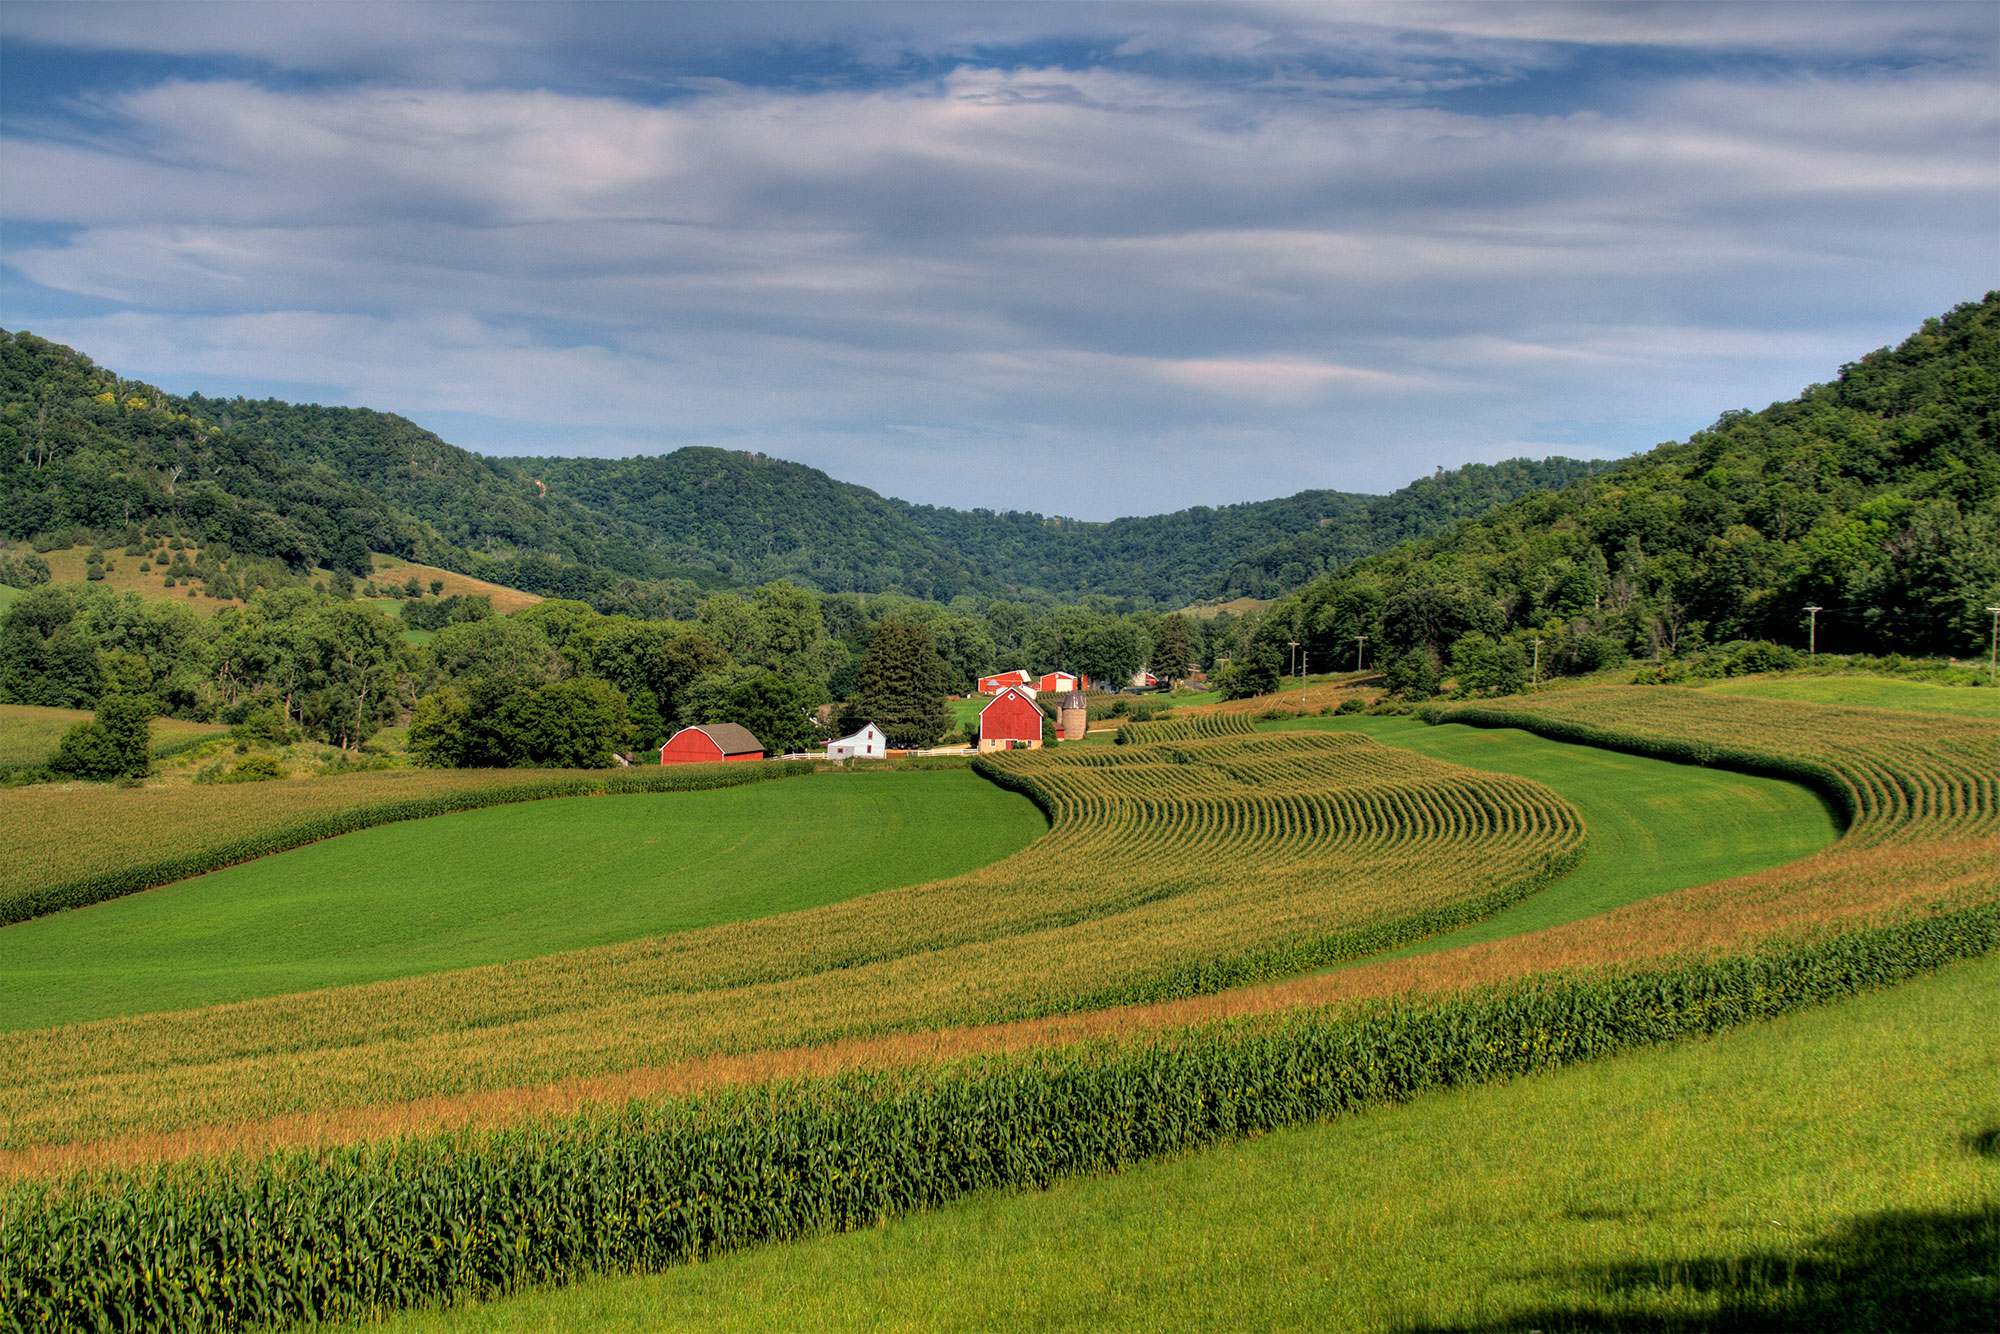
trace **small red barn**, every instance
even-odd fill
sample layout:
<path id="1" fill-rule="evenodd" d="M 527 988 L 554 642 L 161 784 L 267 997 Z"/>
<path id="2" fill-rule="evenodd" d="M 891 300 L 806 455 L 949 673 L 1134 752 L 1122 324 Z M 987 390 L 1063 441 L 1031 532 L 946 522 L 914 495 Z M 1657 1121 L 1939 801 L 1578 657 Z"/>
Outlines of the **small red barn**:
<path id="1" fill-rule="evenodd" d="M 660 748 L 661 765 L 689 763 L 755 761 L 764 758 L 763 744 L 747 729 L 733 722 L 687 727 L 676 733 Z"/>
<path id="2" fill-rule="evenodd" d="M 1033 679 L 1025 669 L 1018 669 L 1013 671 L 980 678 L 978 684 L 978 694 L 996 695 L 1011 687 L 1024 687 L 1029 685 Z"/>
<path id="3" fill-rule="evenodd" d="M 1016 747 L 1036 748 L 1042 745 L 1044 714 L 1026 690 L 1010 687 L 997 695 L 980 711 L 979 752 Z"/>
<path id="4" fill-rule="evenodd" d="M 1042 676 L 1039 681 L 1039 690 L 1052 693 L 1066 693 L 1080 689 L 1089 690 L 1089 677 L 1065 672 L 1052 672 Z"/>

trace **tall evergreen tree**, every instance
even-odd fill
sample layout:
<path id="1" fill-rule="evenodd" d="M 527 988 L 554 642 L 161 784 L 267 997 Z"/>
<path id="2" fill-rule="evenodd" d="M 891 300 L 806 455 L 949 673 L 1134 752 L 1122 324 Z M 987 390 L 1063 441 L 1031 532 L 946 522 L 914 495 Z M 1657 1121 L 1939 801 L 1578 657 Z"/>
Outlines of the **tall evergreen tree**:
<path id="1" fill-rule="evenodd" d="M 841 712 L 842 730 L 851 731 L 873 721 L 893 744 L 904 747 L 930 746 L 954 727 L 954 719 L 946 702 L 947 669 L 935 647 L 927 626 L 890 620 L 881 625 L 869 645 L 854 693 Z"/>

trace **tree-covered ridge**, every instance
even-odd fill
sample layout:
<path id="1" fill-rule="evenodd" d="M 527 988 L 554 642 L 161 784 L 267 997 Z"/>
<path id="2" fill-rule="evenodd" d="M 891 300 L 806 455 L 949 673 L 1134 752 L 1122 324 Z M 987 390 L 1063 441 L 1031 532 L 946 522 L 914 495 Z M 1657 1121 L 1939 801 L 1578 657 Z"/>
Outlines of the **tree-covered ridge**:
<path id="1" fill-rule="evenodd" d="M 1307 642 L 1317 661 L 1349 660 L 1363 635 L 1371 658 L 1423 671 L 1413 654 L 1430 658 L 1432 669 L 1465 665 L 1499 683 L 1532 668 L 1533 641 L 1540 640 L 1542 671 L 1584 669 L 1636 656 L 1665 659 L 1732 640 L 1769 640 L 1806 649 L 1813 605 L 1821 650 L 1943 655 L 1984 653 L 2000 589 L 2000 292 L 1932 320 L 1897 348 L 1880 350 L 1842 368 L 1837 379 L 1758 412 L 1726 412 L 1712 427 L 1558 491 L 1535 494 L 1446 535 L 1412 542 L 1321 577 L 1273 608 L 1260 633 L 1262 656 L 1291 638 Z"/>
<path id="2" fill-rule="evenodd" d="M 1094 524 L 1043 515 L 915 506 L 780 459 L 703 447 L 632 459 L 485 458 L 456 447 L 400 416 L 364 409 L 175 395 L 114 375 L 73 350 L 26 333 L 0 333 L 0 535 L 18 538 L 82 528 L 97 534 L 159 518 L 250 555 L 274 557 L 302 572 L 320 564 L 365 576 L 367 550 L 398 555 L 545 595 L 585 599 L 605 610 L 686 614 L 703 591 L 785 578 L 821 592 L 894 593 L 947 603 L 961 596 L 1014 598 L 1042 605 L 1100 595 L 1139 606 L 1183 604 L 1224 590 L 1283 591 L 1322 568 L 1600 466 L 1563 460 L 1467 468 L 1384 498 L 1315 490 L 1280 499 Z"/>
<path id="3" fill-rule="evenodd" d="M 963 594 L 1065 601 L 1101 596 L 1138 603 L 1176 605 L 1224 593 L 1266 596 L 1295 587 L 1316 572 L 1494 508 L 1534 489 L 1557 486 L 1611 465 L 1562 459 L 1468 466 L 1383 497 L 1315 489 L 1278 499 L 1094 523 L 1021 511 L 967 510 L 908 504 L 783 459 L 691 446 L 667 455 L 618 459 L 509 459 L 507 464 L 545 479 L 551 490 L 644 529 L 693 560 L 704 557 L 741 580 L 785 578 L 828 592 L 895 592 L 945 602 Z"/>

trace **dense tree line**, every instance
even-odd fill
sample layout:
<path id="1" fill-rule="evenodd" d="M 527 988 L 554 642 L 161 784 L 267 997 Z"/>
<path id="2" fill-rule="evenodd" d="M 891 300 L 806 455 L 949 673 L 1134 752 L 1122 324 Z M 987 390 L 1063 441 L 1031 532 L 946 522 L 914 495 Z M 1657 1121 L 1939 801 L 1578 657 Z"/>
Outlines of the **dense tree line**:
<path id="1" fill-rule="evenodd" d="M 204 617 L 189 605 L 84 585 L 37 585 L 0 615 L 0 702 L 91 709 L 118 694 L 142 695 L 170 716 L 235 724 L 269 714 L 279 730 L 346 748 L 359 746 L 384 727 L 409 721 L 413 751 L 432 764 L 596 765 L 655 748 L 682 725 L 741 722 L 776 752 L 802 749 L 824 741 L 829 727 L 877 721 L 901 744 L 931 745 L 955 729 L 944 695 L 970 692 L 977 677 L 1007 667 L 1077 671 L 1120 682 L 1144 664 L 1163 623 L 1173 626 L 1181 651 L 1197 656 L 1235 651 L 1242 626 L 1224 617 L 1209 623 L 1079 608 L 1042 609 L 962 598 L 951 607 L 892 595 L 820 595 L 778 580 L 745 594 L 711 593 L 678 618 L 606 614 L 579 600 L 549 599 L 509 616 L 496 616 L 487 597 L 412 597 L 400 620 L 354 594 L 366 589 L 351 580 L 244 590 L 247 602 Z M 427 645 L 405 642 L 406 627 L 431 631 Z M 214 577 L 227 577 L 225 566 L 202 564 Z"/>

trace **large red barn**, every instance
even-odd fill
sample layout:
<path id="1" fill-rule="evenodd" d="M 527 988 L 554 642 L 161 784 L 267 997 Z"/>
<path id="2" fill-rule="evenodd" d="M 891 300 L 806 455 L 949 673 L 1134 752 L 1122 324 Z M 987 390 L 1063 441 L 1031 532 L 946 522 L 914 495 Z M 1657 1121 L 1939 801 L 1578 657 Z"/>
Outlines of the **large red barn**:
<path id="1" fill-rule="evenodd" d="M 999 694 L 982 709 L 979 718 L 980 727 L 978 748 L 980 752 L 1016 747 L 1036 748 L 1042 745 L 1044 714 L 1026 690 L 1010 687 Z"/>
<path id="2" fill-rule="evenodd" d="M 714 762 L 736 762 L 761 760 L 764 756 L 763 744 L 747 729 L 737 724 L 724 723 L 686 727 L 675 734 L 660 748 L 661 765 Z"/>

